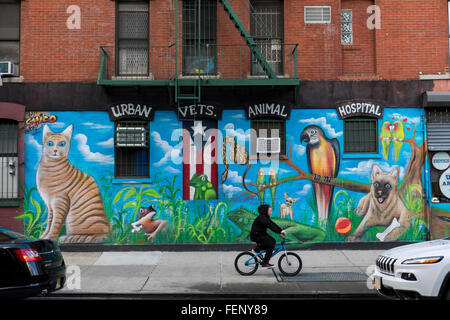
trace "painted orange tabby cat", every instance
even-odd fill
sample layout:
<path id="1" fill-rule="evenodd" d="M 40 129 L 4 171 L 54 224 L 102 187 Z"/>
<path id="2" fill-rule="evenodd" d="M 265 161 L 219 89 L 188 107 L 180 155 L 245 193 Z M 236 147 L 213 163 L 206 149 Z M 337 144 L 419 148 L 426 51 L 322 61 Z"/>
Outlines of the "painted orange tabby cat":
<path id="1" fill-rule="evenodd" d="M 37 188 L 47 207 L 48 216 L 46 229 L 41 237 L 54 240 L 58 237 L 65 222 L 66 235 L 59 238 L 60 243 L 99 242 L 108 235 L 110 225 L 104 209 L 102 197 L 97 184 L 91 176 L 72 165 L 69 160 L 68 156 L 73 129 L 72 125 L 68 126 L 62 133 L 53 133 L 46 124 L 43 129 L 43 143 L 42 156 L 37 173 Z"/>

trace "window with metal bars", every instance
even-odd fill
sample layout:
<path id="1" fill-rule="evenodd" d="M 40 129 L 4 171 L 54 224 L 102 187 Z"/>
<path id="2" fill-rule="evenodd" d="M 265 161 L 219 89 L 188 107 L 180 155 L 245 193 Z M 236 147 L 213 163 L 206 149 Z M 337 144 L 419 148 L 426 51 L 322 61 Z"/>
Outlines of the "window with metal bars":
<path id="1" fill-rule="evenodd" d="M 149 72 L 148 68 L 149 62 L 149 6 L 148 1 L 125 1 L 117 3 L 117 29 L 116 76 L 147 76 Z"/>
<path id="2" fill-rule="evenodd" d="M 216 46 L 217 42 L 217 2 L 208 0 L 183 0 L 182 13 L 182 53 L 183 75 L 195 75 L 199 74 L 208 75 L 213 75 L 217 73 L 216 65 L 217 57 L 217 50 Z"/>
<path id="3" fill-rule="evenodd" d="M 14 200 L 18 198 L 18 133 L 18 124 L 15 120 L 0 119 L 0 193 L 0 201 L 10 200 Z"/>
<path id="4" fill-rule="evenodd" d="M 261 156 L 286 155 L 286 129 L 285 120 L 265 120 L 252 120 L 251 123 L 252 134 L 251 135 L 251 154 Z"/>
<path id="5" fill-rule="evenodd" d="M 259 49 L 275 73 L 279 75 L 283 74 L 283 42 L 284 34 L 283 27 L 284 23 L 283 12 L 283 0 L 252 0 L 250 4 L 250 33 L 256 42 Z M 264 75 L 265 73 L 257 61 L 255 57 L 252 57 L 252 67 L 251 71 L 252 75 Z"/>
<path id="6" fill-rule="evenodd" d="M 378 153 L 378 123 L 377 119 L 369 118 L 360 118 L 344 119 L 344 153 L 351 153 L 355 154 L 368 153 Z"/>
<path id="7" fill-rule="evenodd" d="M 120 178 L 131 178 L 136 177 L 145 178 L 149 178 L 149 123 L 145 122 L 117 121 L 115 125 L 114 146 L 115 144 L 115 177 Z"/>

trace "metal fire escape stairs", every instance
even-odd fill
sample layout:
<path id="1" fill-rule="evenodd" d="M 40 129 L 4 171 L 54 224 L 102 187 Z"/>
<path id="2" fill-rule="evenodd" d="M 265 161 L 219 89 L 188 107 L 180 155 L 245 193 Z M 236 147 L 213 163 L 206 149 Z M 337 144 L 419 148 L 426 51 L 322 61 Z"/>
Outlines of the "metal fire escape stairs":
<path id="1" fill-rule="evenodd" d="M 259 49 L 256 42 L 241 21 L 228 0 L 217 0 L 221 5 L 247 45 L 248 46 L 253 57 L 258 63 L 269 79 L 273 79 L 276 78 L 276 74 Z M 197 76 L 190 82 L 192 90 L 188 93 L 182 92 L 181 87 L 188 87 L 180 84 L 180 80 L 178 77 L 178 51 L 178 44 L 175 47 L 175 77 L 174 81 L 175 93 L 175 103 L 179 104 L 184 100 L 188 100 L 200 102 L 201 100 L 201 87 L 202 75 L 199 67 Z M 198 13 L 197 18 L 199 27 L 197 31 L 200 39 L 201 13 L 201 1 L 198 0 Z M 175 1 L 175 35 L 178 35 L 178 23 L 177 19 L 178 15 L 177 1 Z M 248 4 L 247 8 L 252 12 L 253 9 L 249 0 L 245 0 Z M 197 41 L 198 45 L 198 52 L 200 52 L 200 41 Z"/>
<path id="2" fill-rule="evenodd" d="M 223 7 L 225 11 L 234 25 L 237 29 L 249 48 L 252 53 L 254 57 L 266 74 L 270 79 L 276 78 L 276 75 L 269 64 L 266 59 L 257 46 L 256 42 L 247 30 L 231 6 L 230 2 L 227 0 L 218 0 Z M 250 8 L 248 9 L 252 10 L 250 2 Z"/>

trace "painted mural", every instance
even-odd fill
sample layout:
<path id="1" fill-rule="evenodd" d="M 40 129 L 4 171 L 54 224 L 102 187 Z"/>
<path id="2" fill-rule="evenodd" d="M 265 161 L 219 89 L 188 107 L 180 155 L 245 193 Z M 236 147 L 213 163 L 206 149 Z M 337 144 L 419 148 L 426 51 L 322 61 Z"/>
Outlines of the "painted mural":
<path id="1" fill-rule="evenodd" d="M 387 109 L 379 123 L 379 153 L 368 155 L 345 154 L 343 150 L 343 121 L 339 119 L 335 109 L 309 110 L 293 109 L 286 123 L 287 154 L 276 159 L 258 159 L 250 155 L 250 123 L 244 110 L 224 110 L 212 134 L 208 134 L 200 120 L 192 124 L 192 135 L 205 141 L 186 144 L 185 126 L 174 111 L 156 111 L 149 127 L 150 145 L 150 177 L 146 179 L 117 179 L 114 175 L 114 124 L 105 111 L 30 113 L 26 132 L 24 213 L 17 218 L 23 220 L 25 234 L 35 238 L 51 238 L 63 243 L 147 244 L 156 243 L 231 243 L 250 242 L 248 235 L 259 205 L 265 203 L 272 205 L 274 221 L 286 230 L 291 243 L 304 246 L 323 241 L 371 241 L 426 240 L 428 230 L 422 180 L 426 146 L 423 134 L 422 109 Z M 187 147 L 192 151 L 195 144 L 201 145 L 213 157 L 218 159 L 217 169 L 206 172 L 185 174 L 192 164 L 184 151 Z"/>

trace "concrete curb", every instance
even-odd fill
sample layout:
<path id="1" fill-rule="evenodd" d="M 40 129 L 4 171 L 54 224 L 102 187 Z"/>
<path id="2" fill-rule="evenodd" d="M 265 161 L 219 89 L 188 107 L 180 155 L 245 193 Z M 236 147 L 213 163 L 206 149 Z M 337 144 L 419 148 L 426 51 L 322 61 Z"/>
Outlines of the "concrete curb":
<path id="1" fill-rule="evenodd" d="M 94 244 L 85 243 L 87 244 L 60 244 L 59 246 L 62 252 L 99 252 L 116 251 L 120 252 L 129 251 L 159 251 L 176 252 L 199 251 L 244 251 L 254 247 L 254 243 L 236 244 L 163 244 L 129 245 L 116 245 Z M 416 242 L 319 242 L 306 247 L 296 246 L 294 243 L 288 246 L 289 250 L 299 250 L 303 251 L 312 250 L 385 250 L 404 245 L 415 243 Z"/>

